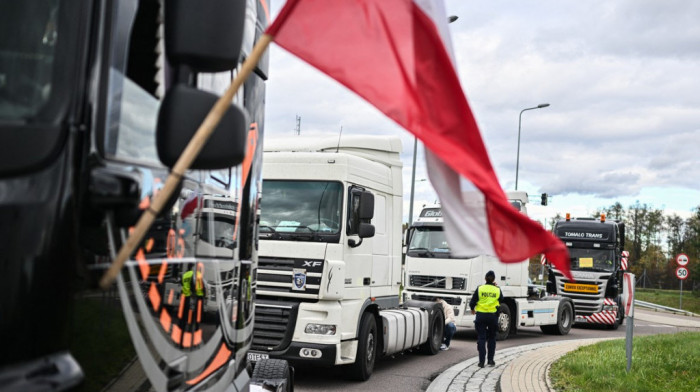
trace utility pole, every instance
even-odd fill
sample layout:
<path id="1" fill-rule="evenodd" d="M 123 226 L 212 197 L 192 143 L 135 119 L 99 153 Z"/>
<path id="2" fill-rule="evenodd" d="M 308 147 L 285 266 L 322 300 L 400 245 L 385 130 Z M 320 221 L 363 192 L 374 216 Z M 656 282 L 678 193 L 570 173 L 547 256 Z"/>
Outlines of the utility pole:
<path id="1" fill-rule="evenodd" d="M 294 128 L 295 135 L 299 136 L 300 134 L 300 129 L 301 117 L 298 115 L 296 115 L 296 121 L 295 130 Z"/>

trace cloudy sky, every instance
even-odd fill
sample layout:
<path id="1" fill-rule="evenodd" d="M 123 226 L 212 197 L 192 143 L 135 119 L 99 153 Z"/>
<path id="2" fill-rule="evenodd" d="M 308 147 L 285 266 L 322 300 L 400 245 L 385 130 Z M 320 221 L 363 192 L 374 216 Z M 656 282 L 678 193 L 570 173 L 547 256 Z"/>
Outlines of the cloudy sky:
<path id="1" fill-rule="evenodd" d="M 619 200 L 626 208 L 637 201 L 687 217 L 700 201 L 700 2 L 680 0 L 633 0 L 599 1 L 547 0 L 539 1 L 445 0 L 448 14 L 460 17 L 450 27 L 462 86 L 478 123 L 495 171 L 504 190 L 514 190 L 519 116 L 521 110 L 549 102 L 550 107 L 522 112 L 518 189 L 530 194 L 530 216 L 541 221 L 558 213 L 584 217 Z M 413 137 L 351 92 L 273 44 L 268 85 L 265 133 L 268 138 L 294 135 L 296 115 L 301 116 L 301 137 L 336 136 L 342 125 L 343 135 L 383 134 L 400 136 L 403 143 L 405 221 L 407 216 L 410 189 Z M 422 148 L 419 142 L 416 176 L 415 209 L 438 198 L 427 179 Z M 540 193 L 551 194 L 549 206 L 539 207 Z M 272 12 L 275 16 L 285 1 L 272 0 Z"/>

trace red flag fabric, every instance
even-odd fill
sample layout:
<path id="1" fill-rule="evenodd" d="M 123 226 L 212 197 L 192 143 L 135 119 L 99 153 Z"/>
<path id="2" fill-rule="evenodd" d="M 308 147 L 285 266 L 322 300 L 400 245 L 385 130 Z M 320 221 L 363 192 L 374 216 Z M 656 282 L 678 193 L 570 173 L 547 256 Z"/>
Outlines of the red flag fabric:
<path id="1" fill-rule="evenodd" d="M 445 218 L 445 231 L 454 254 L 493 254 L 504 262 L 520 262 L 537 253 L 546 253 L 548 260 L 567 277 L 571 278 L 568 252 L 564 244 L 534 221 L 517 211 L 509 204 L 492 167 L 475 120 L 462 89 L 450 55 L 451 47 L 447 31 L 447 16 L 441 1 L 423 0 L 361 0 L 349 1 L 315 0 L 289 0 L 267 31 L 277 44 L 341 83 L 359 95 L 418 138 L 446 169 L 430 180 L 440 197 Z M 463 197 L 462 188 L 478 192 L 479 197 L 472 199 Z M 471 229 L 461 230 L 459 222 L 470 221 Z M 467 234 L 478 232 L 485 233 L 475 241 Z M 463 248 L 461 239 L 467 239 L 470 245 Z"/>

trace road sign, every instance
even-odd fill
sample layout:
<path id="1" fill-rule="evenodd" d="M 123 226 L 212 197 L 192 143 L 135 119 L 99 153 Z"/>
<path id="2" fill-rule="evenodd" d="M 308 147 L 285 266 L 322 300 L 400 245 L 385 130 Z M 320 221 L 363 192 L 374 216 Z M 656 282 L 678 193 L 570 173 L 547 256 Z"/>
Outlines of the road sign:
<path id="1" fill-rule="evenodd" d="M 676 275 L 680 280 L 684 280 L 688 278 L 689 274 L 689 270 L 684 267 L 678 267 L 676 270 Z"/>
<path id="2" fill-rule="evenodd" d="M 684 266 L 688 264 L 689 260 L 688 256 L 686 254 L 680 253 L 682 254 L 678 254 L 676 258 L 677 264 L 680 266 Z"/>

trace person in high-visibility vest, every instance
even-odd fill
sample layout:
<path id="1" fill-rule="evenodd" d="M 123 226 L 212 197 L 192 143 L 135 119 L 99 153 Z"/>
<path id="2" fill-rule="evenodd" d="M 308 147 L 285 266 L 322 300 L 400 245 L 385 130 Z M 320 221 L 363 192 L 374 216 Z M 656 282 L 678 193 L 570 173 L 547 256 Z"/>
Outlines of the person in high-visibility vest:
<path id="1" fill-rule="evenodd" d="M 205 289 L 201 270 L 204 267 L 198 262 L 197 269 L 197 274 L 195 275 L 193 270 L 189 270 L 183 273 L 181 281 L 181 293 L 183 302 L 180 306 L 179 315 L 183 332 L 187 329 L 187 326 L 192 326 L 194 330 L 202 318 L 202 303 L 205 293 Z"/>
<path id="2" fill-rule="evenodd" d="M 471 299 L 469 305 L 471 309 L 471 314 L 476 314 L 475 321 L 475 325 L 478 335 L 477 346 L 479 357 L 479 361 L 478 366 L 483 368 L 485 360 L 488 356 L 488 366 L 495 366 L 494 358 L 496 345 L 496 336 L 498 329 L 498 310 L 503 297 L 501 290 L 495 285 L 495 273 L 492 271 L 488 271 L 485 276 L 486 284 L 478 286 Z"/>

